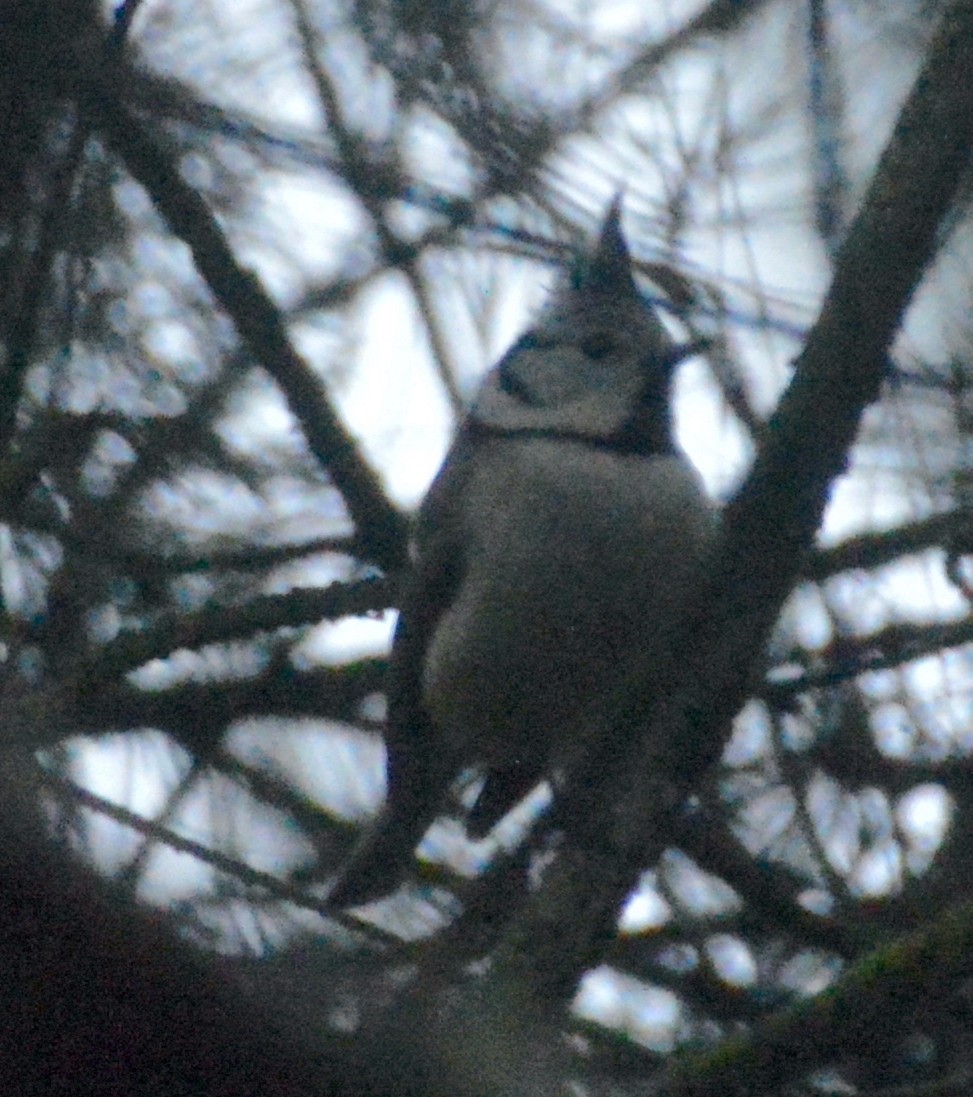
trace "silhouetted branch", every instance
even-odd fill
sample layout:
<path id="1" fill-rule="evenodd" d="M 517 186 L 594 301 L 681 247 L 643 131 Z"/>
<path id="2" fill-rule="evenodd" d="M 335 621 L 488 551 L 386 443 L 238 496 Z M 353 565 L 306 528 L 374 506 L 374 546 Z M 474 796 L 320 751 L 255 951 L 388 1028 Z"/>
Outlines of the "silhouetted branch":
<path id="1" fill-rule="evenodd" d="M 349 432 L 329 402 L 321 381 L 294 348 L 281 312 L 262 287 L 256 275 L 240 266 L 217 220 L 201 197 L 180 175 L 175 154 L 117 99 L 110 97 L 107 90 L 92 95 L 88 107 L 93 120 L 136 180 L 144 187 L 172 232 L 190 248 L 198 271 L 233 322 L 247 349 L 278 383 L 313 452 L 340 490 L 356 527 L 364 555 L 393 571 L 404 563 L 407 534 L 407 519 L 390 503 L 376 474 L 365 462 Z"/>
<path id="2" fill-rule="evenodd" d="M 759 1022 L 744 1036 L 723 1041 L 712 1050 L 680 1055 L 665 1069 L 658 1091 L 670 1097 L 748 1097 L 755 1093 L 772 1092 L 819 1065 L 862 1052 L 930 1004 L 949 998 L 970 975 L 970 957 L 973 946 L 973 903 L 957 905 L 924 929 L 880 948 L 854 965 L 829 989 Z"/>
<path id="3" fill-rule="evenodd" d="M 767 682 L 758 691 L 768 702 L 779 705 L 796 696 L 812 689 L 830 688 L 853 680 L 865 672 L 887 669 L 930 655 L 973 642 L 973 616 L 954 622 L 917 625 L 908 623 L 894 624 L 864 636 L 842 638 L 816 654 L 822 665 L 783 680 Z"/>
<path id="4" fill-rule="evenodd" d="M 61 685 L 31 690 L 11 684 L 2 698 L 4 735 L 7 741 L 48 747 L 78 733 L 93 735 L 149 728 L 164 730 L 198 756 L 204 757 L 218 745 L 224 732 L 233 722 L 255 716 L 326 719 L 353 722 L 363 699 L 384 688 L 385 662 L 375 659 L 344 666 L 305 671 L 273 666 L 266 672 L 250 678 L 199 683 L 192 682 L 161 689 L 143 689 L 128 683 L 101 682 L 86 675 L 68 679 Z"/>
<path id="5" fill-rule="evenodd" d="M 261 889 L 272 897 L 318 913 L 325 917 L 329 916 L 323 905 L 304 889 L 295 887 L 262 870 L 255 869 L 236 858 L 230 857 L 212 848 L 187 838 L 173 830 L 94 793 L 68 779 L 45 773 L 40 780 L 60 796 L 68 796 L 79 804 L 109 818 L 167 847 L 189 855 L 217 869 L 248 887 Z"/>
<path id="6" fill-rule="evenodd" d="M 681 27 L 660 42 L 642 51 L 619 73 L 585 104 L 582 112 L 584 117 L 589 120 L 624 95 L 633 93 L 656 73 L 662 65 L 680 51 L 691 47 L 707 36 L 729 34 L 741 26 L 766 4 L 768 0 L 712 0 L 709 4 Z"/>
<path id="7" fill-rule="evenodd" d="M 871 569 L 892 563 L 904 556 L 948 545 L 966 528 L 970 519 L 960 511 L 933 515 L 880 533 L 865 533 L 817 551 L 808 557 L 802 569 L 804 576 L 809 579 L 820 581 L 854 569 Z"/>
<path id="8" fill-rule="evenodd" d="M 746 483 L 727 507 L 722 541 L 710 581 L 673 656 L 669 693 L 617 706 L 598 729 L 604 747 L 567 786 L 565 817 L 575 821 L 568 843 L 510 930 L 488 978 L 501 987 L 519 986 L 541 1008 L 569 999 L 582 973 L 597 963 L 613 933 L 617 911 L 645 862 L 658 854 L 672 832 L 671 820 L 688 791 L 720 754 L 733 717 L 749 694 L 770 628 L 809 551 L 836 476 L 843 471 L 864 409 L 878 396 L 885 371 L 886 353 L 917 283 L 940 242 L 941 224 L 951 210 L 967 171 L 973 138 L 973 7 L 956 2 L 947 9 L 924 66 L 905 105 L 840 255 L 831 288 Z M 627 713 L 646 709 L 649 702 L 654 713 L 645 731 L 632 727 Z M 637 665 L 631 680 L 641 682 Z"/>
<path id="9" fill-rule="evenodd" d="M 242 604 L 207 607 L 192 613 L 167 613 L 143 630 L 122 633 L 99 650 L 85 665 L 85 673 L 102 680 L 114 678 L 155 658 L 161 658 L 180 649 L 195 649 L 206 645 L 252 636 L 257 633 L 306 626 L 351 615 L 361 615 L 386 609 L 390 606 L 391 586 L 384 578 L 372 578 L 353 583 L 335 582 L 324 588 L 295 588 L 285 593 L 258 596 Z"/>

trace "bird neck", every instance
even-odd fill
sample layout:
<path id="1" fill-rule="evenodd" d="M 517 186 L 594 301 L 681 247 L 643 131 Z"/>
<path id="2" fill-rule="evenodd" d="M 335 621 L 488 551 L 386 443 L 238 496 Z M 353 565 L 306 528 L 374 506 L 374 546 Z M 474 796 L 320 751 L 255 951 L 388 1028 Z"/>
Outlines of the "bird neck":
<path id="1" fill-rule="evenodd" d="M 646 397 L 634 407 L 628 417 L 606 441 L 606 447 L 615 452 L 641 456 L 668 456 L 677 452 L 673 431 L 670 407 L 663 395 L 653 398 Z"/>

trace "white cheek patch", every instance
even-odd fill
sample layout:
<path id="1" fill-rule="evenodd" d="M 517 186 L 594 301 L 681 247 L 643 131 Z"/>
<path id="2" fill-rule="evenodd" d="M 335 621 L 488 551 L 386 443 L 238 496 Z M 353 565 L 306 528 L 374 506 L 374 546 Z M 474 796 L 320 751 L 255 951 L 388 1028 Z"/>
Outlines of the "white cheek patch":
<path id="1" fill-rule="evenodd" d="M 554 408 L 592 397 L 598 398 L 605 396 L 610 400 L 616 394 L 621 393 L 625 399 L 631 399 L 633 386 L 625 381 L 632 380 L 636 387 L 640 381 L 637 369 L 625 370 L 616 363 L 608 364 L 604 361 L 596 361 L 572 347 L 560 347 L 557 352 L 535 353 L 524 357 L 523 366 L 519 360 L 512 365 L 536 398 L 536 402 L 550 408 Z"/>
<path id="2" fill-rule="evenodd" d="M 509 376 L 506 387 L 497 368 L 488 374 L 471 409 L 471 419 L 500 432 L 520 430 L 564 432 L 591 437 L 608 437 L 624 425 L 640 400 L 645 380 L 638 363 L 627 359 L 622 362 L 593 361 L 573 347 L 560 347 L 523 351 L 504 367 Z"/>

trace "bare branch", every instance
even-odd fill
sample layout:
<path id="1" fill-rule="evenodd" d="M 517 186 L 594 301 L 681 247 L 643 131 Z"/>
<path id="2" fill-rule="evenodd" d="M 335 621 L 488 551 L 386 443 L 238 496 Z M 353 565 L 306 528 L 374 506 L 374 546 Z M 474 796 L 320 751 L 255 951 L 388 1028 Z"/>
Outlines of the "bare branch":
<path id="1" fill-rule="evenodd" d="M 541 1007 L 570 998 L 581 974 L 597 962 L 613 932 L 617 911 L 646 860 L 658 854 L 672 832 L 671 820 L 702 771 L 719 757 L 732 718 L 748 696 L 770 627 L 810 548 L 835 477 L 843 471 L 863 410 L 879 393 L 889 346 L 916 285 L 939 243 L 940 226 L 955 202 L 973 147 L 973 7 L 966 1 L 950 5 L 842 250 L 832 286 L 748 480 L 727 509 L 721 548 L 709 583 L 674 655 L 668 695 L 641 699 L 634 712 L 650 700 L 655 714 L 644 729 L 631 726 L 626 705 L 599 728 L 604 746 L 567 787 L 565 801 L 571 841 L 510 930 L 489 977 L 503 985 L 526 985 L 531 998 Z"/>
<path id="2" fill-rule="evenodd" d="M 313 370 L 298 353 L 288 335 L 285 320 L 256 277 L 239 265 L 222 229 L 200 195 L 181 177 L 173 153 L 148 131 L 144 123 L 109 94 L 107 81 L 105 91 L 93 93 L 87 106 L 95 123 L 136 180 L 144 187 L 173 233 L 191 249 L 198 271 L 225 312 L 230 316 L 248 350 L 279 384 L 297 421 L 301 424 L 311 450 L 343 495 L 366 555 L 392 571 L 404 563 L 407 528 L 406 518 L 390 503 L 376 474 L 364 461 L 350 433 L 338 417 Z"/>

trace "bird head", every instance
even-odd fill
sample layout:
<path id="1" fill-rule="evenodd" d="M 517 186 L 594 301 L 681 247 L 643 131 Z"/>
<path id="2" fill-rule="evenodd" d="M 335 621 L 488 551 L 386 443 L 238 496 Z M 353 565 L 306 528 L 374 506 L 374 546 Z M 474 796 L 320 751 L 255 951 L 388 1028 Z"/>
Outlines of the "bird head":
<path id="1" fill-rule="evenodd" d="M 621 204 L 618 198 L 611 204 L 596 236 L 579 255 L 559 283 L 533 325 L 507 352 L 485 381 L 471 413 L 472 423 L 505 433 L 546 432 L 596 441 L 613 441 L 631 430 L 636 422 L 648 422 L 647 410 L 668 425 L 669 386 L 675 365 L 690 351 L 676 346 L 635 283 L 629 250 L 621 226 Z"/>

